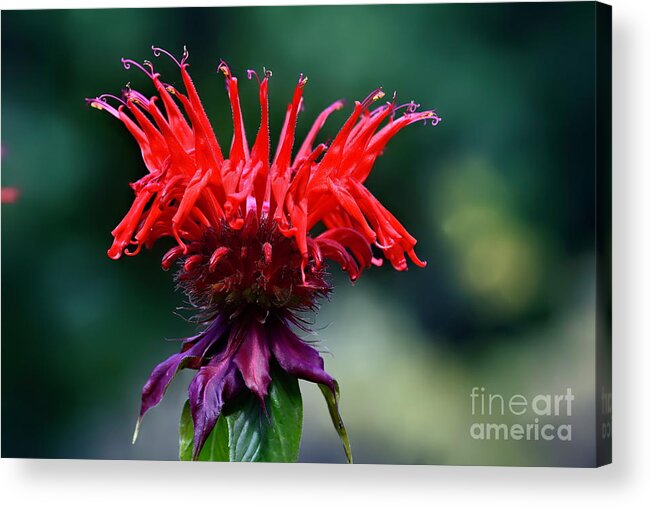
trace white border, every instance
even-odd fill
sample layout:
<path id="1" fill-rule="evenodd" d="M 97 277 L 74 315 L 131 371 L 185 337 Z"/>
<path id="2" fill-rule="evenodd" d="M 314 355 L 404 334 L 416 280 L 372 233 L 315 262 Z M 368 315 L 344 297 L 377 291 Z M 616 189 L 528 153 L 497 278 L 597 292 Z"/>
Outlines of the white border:
<path id="1" fill-rule="evenodd" d="M 0 495 L 4 505 L 91 506 L 142 505 L 265 505 L 393 505 L 489 506 L 646 505 L 651 497 L 651 471 L 648 463 L 651 437 L 651 335 L 649 331 L 651 244 L 649 237 L 651 229 L 651 99 L 651 20 L 648 0 L 614 0 L 613 130 L 614 134 L 613 233 L 614 367 L 614 464 L 598 470 L 471 467 L 284 465 L 93 461 L 1 460 L 0 465 Z M 134 6 L 132 1 L 67 1 L 1 0 L 1 9 L 117 7 Z M 138 7 L 179 6 L 178 0 L 136 1 Z M 243 2 L 193 1 L 191 6 L 239 5 Z M 254 5 L 297 4 L 306 2 L 258 2 Z M 341 2 L 319 1 L 322 5 Z"/>

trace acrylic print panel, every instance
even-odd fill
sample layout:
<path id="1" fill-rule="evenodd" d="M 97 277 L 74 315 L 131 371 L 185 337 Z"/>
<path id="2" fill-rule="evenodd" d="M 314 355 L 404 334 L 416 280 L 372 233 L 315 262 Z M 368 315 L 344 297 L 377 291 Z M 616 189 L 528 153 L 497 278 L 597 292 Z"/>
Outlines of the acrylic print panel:
<path id="1" fill-rule="evenodd" d="M 563 3 L 16 11 L 2 12 L 2 457 L 548 466 L 590 467 L 609 462 L 611 426 L 609 289 L 610 153 L 610 9 L 592 2 Z"/>

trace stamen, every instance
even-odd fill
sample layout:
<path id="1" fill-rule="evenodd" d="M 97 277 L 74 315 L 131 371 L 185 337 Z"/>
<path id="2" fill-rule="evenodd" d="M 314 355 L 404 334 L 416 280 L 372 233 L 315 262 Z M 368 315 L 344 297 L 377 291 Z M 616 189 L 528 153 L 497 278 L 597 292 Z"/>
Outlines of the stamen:
<path id="1" fill-rule="evenodd" d="M 129 59 L 122 58 L 121 61 L 125 70 L 129 70 L 133 64 L 135 66 L 143 72 L 151 79 L 153 79 L 153 66 L 151 66 L 151 73 L 147 70 L 140 64 L 133 60 Z M 151 65 L 150 61 L 149 64 Z"/>
<path id="2" fill-rule="evenodd" d="M 131 244 L 135 244 L 136 246 L 135 250 L 130 251 L 127 249 L 124 250 L 123 253 L 128 256 L 136 256 L 140 251 L 142 247 L 142 243 L 134 242 L 132 240 Z"/>
<path id="3" fill-rule="evenodd" d="M 107 102 L 107 99 L 110 98 L 115 100 L 126 106 L 126 104 L 123 100 L 116 96 L 111 94 L 103 94 L 98 97 L 97 98 L 104 102 Z"/>
<path id="4" fill-rule="evenodd" d="M 401 109 L 406 108 L 406 110 L 405 114 L 412 114 L 416 112 L 421 105 L 417 103 L 416 104 L 413 100 L 408 103 L 403 104 L 394 108 L 394 112 L 398 111 Z"/>
<path id="5" fill-rule="evenodd" d="M 151 71 L 151 74 L 153 80 L 153 76 L 155 73 L 154 67 L 152 62 L 148 60 L 143 60 L 143 65 L 148 67 Z"/>
<path id="6" fill-rule="evenodd" d="M 217 69 L 217 72 L 222 72 L 226 77 L 230 79 L 232 76 L 230 69 L 227 64 L 224 60 L 220 60 L 220 63 Z"/>
<path id="7" fill-rule="evenodd" d="M 423 125 L 426 125 L 428 121 L 431 121 L 431 125 L 434 126 L 438 125 L 442 120 L 442 118 L 437 115 L 435 111 L 428 111 L 421 113 L 424 115 L 423 118 Z"/>
<path id="8" fill-rule="evenodd" d="M 435 111 L 433 111 L 433 117 L 431 121 L 431 125 L 434 126 L 438 125 L 442 120 L 442 118 L 437 115 Z"/>
<path id="9" fill-rule="evenodd" d="M 372 103 L 384 97 L 385 93 L 383 91 L 381 87 L 370 93 L 361 103 L 363 109 L 367 109 Z"/>
<path id="10" fill-rule="evenodd" d="M 96 109 L 102 111 L 104 110 L 110 113 L 113 117 L 119 118 L 119 114 L 117 110 L 113 106 L 109 105 L 106 101 L 99 98 L 87 98 L 85 100 L 87 104 Z"/>
<path id="11" fill-rule="evenodd" d="M 263 67 L 263 72 L 266 78 L 271 78 L 272 76 L 272 71 Z"/>
<path id="12" fill-rule="evenodd" d="M 151 102 L 148 98 L 141 93 L 128 87 L 123 92 L 124 98 L 128 101 L 140 103 L 144 106 L 146 106 Z"/>
<path id="13" fill-rule="evenodd" d="M 255 77 L 258 82 L 259 85 L 261 82 L 256 71 L 251 69 L 248 69 L 247 72 L 247 76 L 250 81 L 254 75 Z"/>
<path id="14" fill-rule="evenodd" d="M 181 68 L 182 64 L 170 53 L 162 48 L 156 47 L 152 45 L 151 48 L 155 57 L 159 57 L 161 53 L 164 54 L 170 58 Z M 188 59 L 187 58 L 187 50 L 184 46 L 184 58 Z"/>
<path id="15" fill-rule="evenodd" d="M 384 245 L 379 242 L 379 240 L 376 240 L 374 244 L 375 244 L 375 246 L 382 250 L 387 250 L 391 248 L 395 245 L 395 241 L 391 239 L 390 238 L 390 242 L 388 245 Z"/>

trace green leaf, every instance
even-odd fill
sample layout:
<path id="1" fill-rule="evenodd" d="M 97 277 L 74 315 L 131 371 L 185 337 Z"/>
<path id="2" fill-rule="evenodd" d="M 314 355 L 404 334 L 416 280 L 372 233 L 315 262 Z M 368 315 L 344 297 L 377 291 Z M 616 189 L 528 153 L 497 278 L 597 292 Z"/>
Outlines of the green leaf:
<path id="1" fill-rule="evenodd" d="M 214 428 L 208 437 L 204 446 L 198 457 L 198 461 L 229 461 L 228 440 L 228 429 L 224 417 L 220 417 L 217 422 Z M 190 461 L 192 457 L 194 430 L 189 403 L 187 400 L 182 412 L 179 429 L 179 457 L 181 461 Z"/>
<path id="2" fill-rule="evenodd" d="M 352 464 L 353 460 L 351 446 L 343 420 L 339 412 L 338 405 L 340 396 L 338 383 L 334 380 L 335 392 L 334 394 L 328 387 L 319 383 L 319 387 L 327 403 L 330 415 L 334 426 L 342 442 L 348 463 Z"/>
<path id="3" fill-rule="evenodd" d="M 271 373 L 272 378 L 266 403 L 266 414 L 256 397 L 248 393 L 239 409 L 225 416 L 228 425 L 230 461 L 281 462 L 297 462 L 302 431 L 303 414 L 302 399 L 297 379 L 289 375 L 280 368 L 274 367 Z"/>
<path id="4" fill-rule="evenodd" d="M 297 379 L 289 375 L 276 365 L 271 372 L 272 380 L 266 402 L 266 412 L 259 400 L 249 391 L 240 397 L 236 406 L 220 416 L 213 430 L 209 436 L 199 456 L 199 461 L 293 462 L 297 462 L 302 431 L 303 414 L 302 399 Z M 180 460 L 190 460 L 192 455 L 193 437 L 194 430 L 188 401 L 182 413 L 179 431 Z"/>

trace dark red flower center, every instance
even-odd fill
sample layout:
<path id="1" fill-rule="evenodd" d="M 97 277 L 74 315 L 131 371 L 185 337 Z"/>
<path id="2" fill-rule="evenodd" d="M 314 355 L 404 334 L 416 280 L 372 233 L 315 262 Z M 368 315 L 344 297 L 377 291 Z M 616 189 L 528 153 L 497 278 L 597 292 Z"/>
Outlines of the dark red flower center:
<path id="1" fill-rule="evenodd" d="M 293 238 L 284 236 L 279 230 L 275 221 L 263 218 L 259 221 L 254 213 L 249 213 L 242 228 L 234 229 L 224 220 L 219 228 L 210 228 L 205 231 L 201 239 L 191 242 L 184 253 L 183 247 L 176 247 L 169 251 L 164 260 L 166 267 L 178 256 L 179 269 L 175 278 L 193 307 L 200 311 L 200 320 L 211 320 L 218 312 L 230 315 L 239 314 L 249 309 L 259 310 L 262 318 L 272 310 L 299 312 L 314 309 L 318 298 L 327 295 L 331 289 L 325 278 L 326 272 L 324 265 L 312 258 L 305 262 Z"/>

